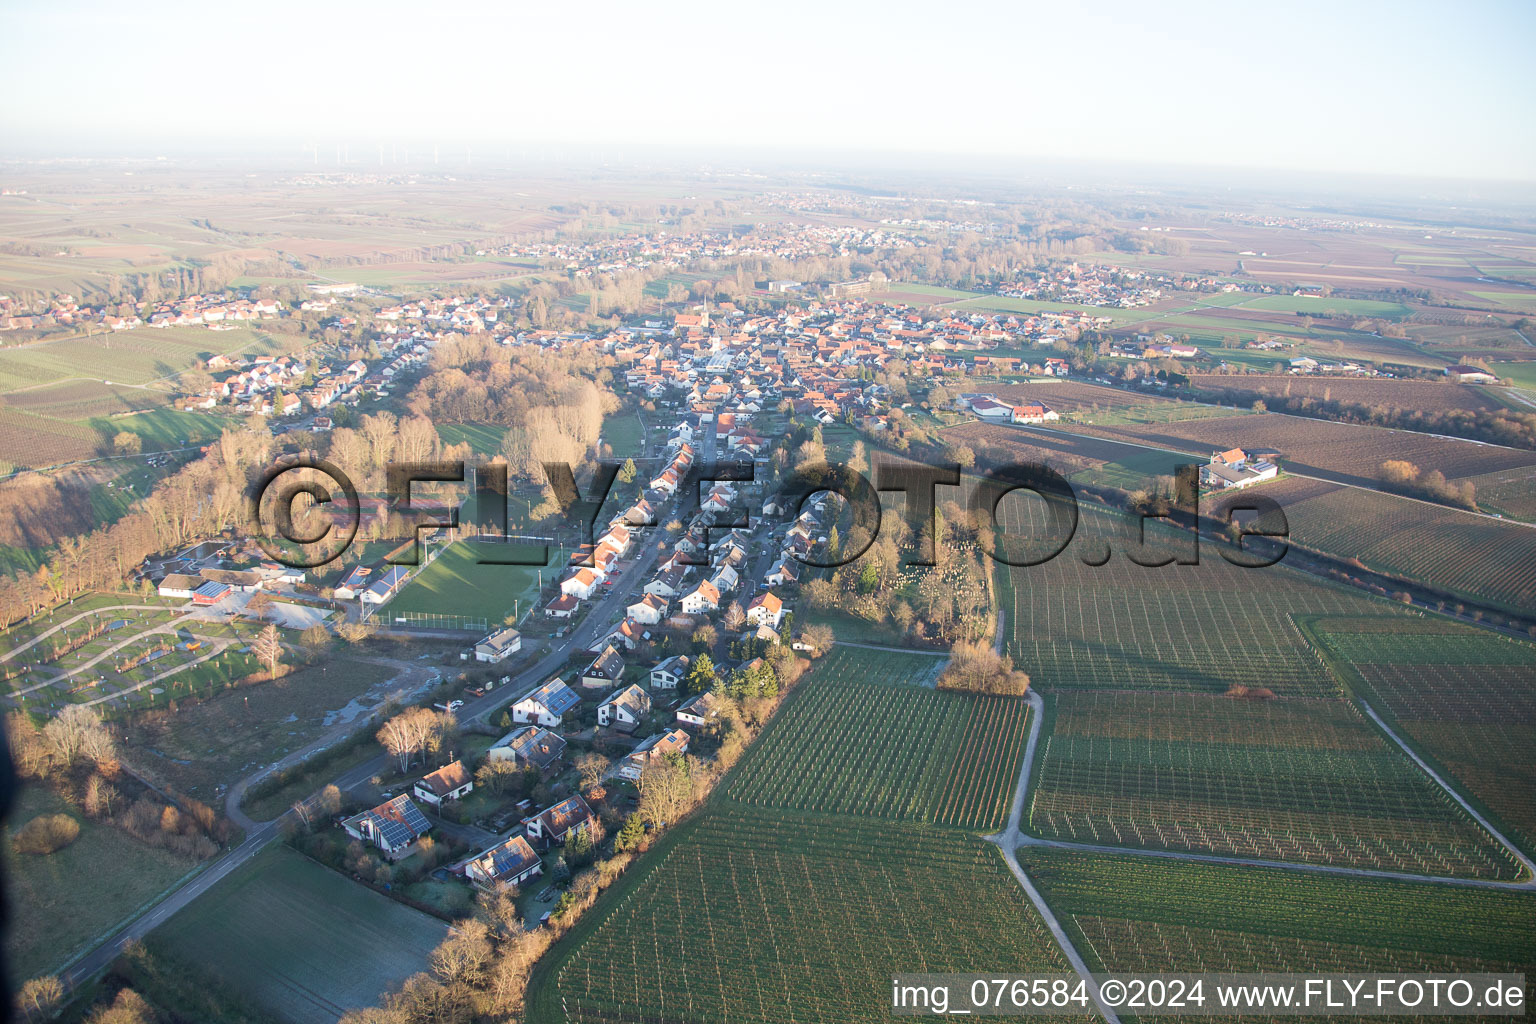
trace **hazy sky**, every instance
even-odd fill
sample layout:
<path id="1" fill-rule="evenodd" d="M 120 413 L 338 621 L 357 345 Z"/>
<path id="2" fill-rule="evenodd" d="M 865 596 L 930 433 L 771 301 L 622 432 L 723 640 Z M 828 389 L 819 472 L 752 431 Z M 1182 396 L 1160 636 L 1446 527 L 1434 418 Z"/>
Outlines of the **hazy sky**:
<path id="1" fill-rule="evenodd" d="M 0 0 L 0 156 L 46 151 L 261 146 L 282 157 L 318 142 L 324 157 L 345 141 L 358 161 L 385 145 L 583 143 L 855 152 L 972 154 L 1536 180 L 1536 2 L 1204 4 L 1105 1 L 1096 4 L 805 2 L 519 3 L 265 1 L 260 3 L 81 0 Z"/>

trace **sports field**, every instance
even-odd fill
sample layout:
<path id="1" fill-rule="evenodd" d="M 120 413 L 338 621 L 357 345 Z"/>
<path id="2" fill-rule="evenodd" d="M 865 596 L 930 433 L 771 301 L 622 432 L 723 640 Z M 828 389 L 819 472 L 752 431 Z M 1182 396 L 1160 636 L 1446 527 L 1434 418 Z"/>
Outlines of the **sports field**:
<path id="1" fill-rule="evenodd" d="M 333 1024 L 345 1010 L 376 1004 L 380 994 L 426 966 L 429 953 L 448 931 L 444 923 L 363 887 L 283 846 L 270 848 L 225 879 L 159 929 L 156 936 L 174 955 L 191 961 L 271 1013 L 293 1024 Z"/>
<path id="2" fill-rule="evenodd" d="M 1528 972 L 1536 957 L 1536 894 L 1336 877 L 1302 872 L 1174 862 L 1168 860 L 1023 847 L 1018 855 L 1092 969 L 1106 971 L 1235 971 Z"/>
<path id="3" fill-rule="evenodd" d="M 494 626 L 516 609 L 527 612 L 538 592 L 541 568 L 543 583 L 551 583 L 565 563 L 561 553 L 551 547 L 548 560 L 542 566 L 480 563 L 480 559 L 532 558 L 537 556 L 538 549 L 526 546 L 460 541 L 449 546 L 429 565 L 416 575 L 380 613 L 382 618 L 407 613 L 456 616 L 483 619 Z"/>

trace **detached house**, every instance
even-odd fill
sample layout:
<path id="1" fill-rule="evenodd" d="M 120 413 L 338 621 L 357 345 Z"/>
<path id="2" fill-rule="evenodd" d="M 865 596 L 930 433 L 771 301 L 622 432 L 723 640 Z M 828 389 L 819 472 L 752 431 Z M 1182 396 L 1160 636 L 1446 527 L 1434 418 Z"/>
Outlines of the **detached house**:
<path id="1" fill-rule="evenodd" d="M 660 622 L 667 612 L 667 601 L 663 598 L 653 594 L 647 594 L 643 599 L 628 606 L 626 610 L 628 617 L 636 622 L 649 625 L 654 625 Z"/>
<path id="2" fill-rule="evenodd" d="M 678 721 L 694 726 L 702 726 L 719 717 L 723 710 L 725 702 L 711 691 L 705 691 L 690 698 L 677 708 L 675 716 Z"/>
<path id="3" fill-rule="evenodd" d="M 683 596 L 680 603 L 681 611 L 690 614 L 697 614 L 717 610 L 719 605 L 720 597 L 720 592 L 714 584 L 706 580 L 701 582 L 691 591 Z"/>
<path id="4" fill-rule="evenodd" d="M 484 886 L 522 886 L 526 881 L 539 877 L 542 871 L 541 859 L 523 835 L 516 835 L 483 852 L 465 864 L 464 873 L 472 881 Z"/>
<path id="5" fill-rule="evenodd" d="M 602 726 L 611 726 L 625 732 L 632 732 L 651 711 L 651 697 L 639 686 L 632 684 L 614 691 L 598 707 L 598 723 Z"/>
<path id="6" fill-rule="evenodd" d="M 497 760 L 512 760 L 520 766 L 530 766 L 544 772 L 559 761 L 566 748 L 566 740 L 545 728 L 529 725 L 516 729 L 502 737 L 487 752 L 487 758 Z"/>
<path id="7" fill-rule="evenodd" d="M 445 802 L 459 799 L 473 789 L 473 780 L 467 768 L 462 761 L 456 760 L 451 763 L 430 773 L 417 782 L 413 788 L 414 795 L 419 799 L 434 806 L 439 806 Z"/>
<path id="8" fill-rule="evenodd" d="M 431 829 L 429 821 L 408 795 L 402 794 L 378 806 L 342 821 L 342 828 L 354 838 L 371 843 L 393 861 L 407 854 L 411 846 Z"/>
<path id="9" fill-rule="evenodd" d="M 676 655 L 667 658 L 650 669 L 650 685 L 652 689 L 663 690 L 676 689 L 686 677 L 690 669 L 690 659 L 684 655 Z"/>
<path id="10" fill-rule="evenodd" d="M 688 750 L 689 738 L 687 732 L 680 728 L 675 728 L 665 733 L 658 733 L 644 741 L 625 757 L 616 774 L 632 781 L 638 781 L 646 767 L 670 753 L 682 754 Z"/>
<path id="11" fill-rule="evenodd" d="M 575 795 L 523 821 L 527 836 L 547 842 L 564 843 L 576 830 L 588 828 L 593 816 L 590 809 L 581 796 Z"/>
<path id="12" fill-rule="evenodd" d="M 749 603 L 746 610 L 746 616 L 749 621 L 760 626 L 765 625 L 775 628 L 779 626 L 783 614 L 782 601 L 769 590 L 755 596 Z"/>
<path id="13" fill-rule="evenodd" d="M 601 578 L 598 572 L 589 567 L 580 567 L 562 582 L 560 587 L 562 594 L 582 600 L 588 600 L 599 583 Z"/>
<path id="14" fill-rule="evenodd" d="M 506 628 L 493 633 L 476 644 L 474 651 L 476 660 L 482 662 L 499 663 L 507 657 L 521 649 L 521 637 L 516 629 Z"/>
<path id="15" fill-rule="evenodd" d="M 513 721 L 520 723 L 535 722 L 546 727 L 556 727 L 562 723 L 564 714 L 580 703 L 580 697 L 562 680 L 555 678 L 536 688 L 512 705 Z"/>
<path id="16" fill-rule="evenodd" d="M 622 657 L 611 645 L 605 647 L 582 673 L 579 683 L 584 687 L 606 687 L 616 685 L 623 677 L 624 665 Z"/>

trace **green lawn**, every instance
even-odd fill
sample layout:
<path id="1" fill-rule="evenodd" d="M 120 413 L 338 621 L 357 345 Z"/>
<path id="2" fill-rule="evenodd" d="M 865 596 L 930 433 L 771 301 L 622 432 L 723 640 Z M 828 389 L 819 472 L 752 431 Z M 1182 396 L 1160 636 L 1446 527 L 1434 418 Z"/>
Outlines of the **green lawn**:
<path id="1" fill-rule="evenodd" d="M 1241 305 L 1245 308 L 1292 313 L 1334 313 L 1370 317 L 1396 319 L 1407 315 L 1408 309 L 1400 303 L 1372 300 L 1325 297 L 1275 295 L 1258 297 Z"/>
<path id="2" fill-rule="evenodd" d="M 506 428 L 495 424 L 438 424 L 436 428 L 439 436 L 445 444 L 453 445 L 468 442 L 475 454 L 490 455 L 499 451 Z"/>
<path id="3" fill-rule="evenodd" d="M 357 884 L 285 847 L 272 847 L 221 882 L 161 928 L 157 937 L 173 954 L 197 962 L 214 977 L 292 1024 L 331 1024 L 347 1010 L 377 1004 L 380 994 L 426 966 L 427 956 L 446 934 L 446 924 Z"/>
<path id="4" fill-rule="evenodd" d="M 541 568 L 543 583 L 554 580 L 566 562 L 563 555 L 551 547 L 549 561 L 542 566 L 520 565 L 476 564 L 479 558 L 529 557 L 538 552 L 532 547 L 461 541 L 452 545 L 410 582 L 380 613 L 385 619 L 404 613 L 447 615 L 483 618 L 490 626 L 500 622 L 518 606 L 521 612 L 526 612 L 537 595 Z"/>
<path id="5" fill-rule="evenodd" d="M 116 828 L 91 820 L 47 789 L 31 783 L 21 789 L 0 837 L 5 875 L 5 903 L 10 915 L 4 947 L 8 981 L 14 985 L 37 975 L 57 971 L 73 955 L 81 952 L 195 868 L 197 863 L 150 846 Z M 79 839 L 52 855 L 41 857 L 14 853 L 11 832 L 38 814 L 68 813 L 82 824 Z"/>
<path id="6" fill-rule="evenodd" d="M 605 419 L 602 432 L 603 439 L 611 447 L 615 458 L 624 458 L 644 454 L 644 433 L 639 415 L 631 410 L 625 409 Z"/>

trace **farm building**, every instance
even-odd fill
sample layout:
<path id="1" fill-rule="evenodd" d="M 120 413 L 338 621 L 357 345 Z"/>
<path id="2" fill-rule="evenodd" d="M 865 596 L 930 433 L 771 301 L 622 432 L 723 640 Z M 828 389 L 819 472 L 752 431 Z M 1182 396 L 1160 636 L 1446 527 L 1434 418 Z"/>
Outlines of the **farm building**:
<path id="1" fill-rule="evenodd" d="M 522 644 L 521 637 L 517 630 L 509 627 L 492 633 L 477 643 L 474 649 L 476 660 L 482 662 L 499 663 L 512 654 L 520 650 Z"/>
<path id="2" fill-rule="evenodd" d="M 1252 457 L 1239 448 L 1213 453 L 1210 463 L 1200 470 L 1200 481 L 1203 486 L 1217 490 L 1238 489 L 1268 480 L 1276 479 L 1278 468 L 1274 463 Z"/>
<path id="3" fill-rule="evenodd" d="M 434 806 L 439 806 L 445 802 L 459 799 L 473 790 L 473 780 L 467 768 L 462 761 L 456 760 L 430 773 L 416 782 L 413 791 L 417 798 Z"/>
<path id="4" fill-rule="evenodd" d="M 465 864 L 464 873 L 471 880 L 484 886 L 499 885 L 517 886 L 539 876 L 542 870 L 541 859 L 524 836 L 514 835 L 496 846 L 486 850 Z"/>
<path id="5" fill-rule="evenodd" d="M 1480 367 L 1463 364 L 1458 365 L 1446 367 L 1444 373 L 1448 378 L 1464 383 L 1489 384 L 1498 382 L 1498 376 Z"/>
<path id="6" fill-rule="evenodd" d="M 429 821 L 408 795 L 402 794 L 376 807 L 344 820 L 341 827 L 355 838 L 372 843 L 392 860 L 406 855 L 413 844 L 431 829 Z"/>

